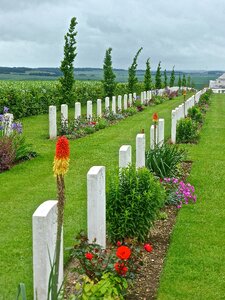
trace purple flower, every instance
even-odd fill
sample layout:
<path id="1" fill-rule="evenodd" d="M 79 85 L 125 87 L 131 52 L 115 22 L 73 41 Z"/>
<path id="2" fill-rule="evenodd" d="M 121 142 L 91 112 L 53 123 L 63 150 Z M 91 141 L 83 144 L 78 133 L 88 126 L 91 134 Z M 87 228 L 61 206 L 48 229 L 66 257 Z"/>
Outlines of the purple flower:
<path id="1" fill-rule="evenodd" d="M 9 108 L 5 106 L 4 105 L 3 111 L 4 113 L 8 113 L 9 112 Z"/>
<path id="2" fill-rule="evenodd" d="M 4 117 L 1 113 L 0 115 L 0 122 L 2 122 L 4 118 Z"/>

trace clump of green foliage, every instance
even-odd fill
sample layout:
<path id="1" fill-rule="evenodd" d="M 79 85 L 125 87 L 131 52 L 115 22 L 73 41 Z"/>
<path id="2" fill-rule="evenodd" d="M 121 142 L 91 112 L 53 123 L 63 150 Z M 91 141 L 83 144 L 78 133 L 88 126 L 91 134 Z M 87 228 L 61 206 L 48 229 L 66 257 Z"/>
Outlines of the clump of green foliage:
<path id="1" fill-rule="evenodd" d="M 180 170 L 180 165 L 182 161 L 186 158 L 186 153 L 184 149 L 179 148 L 179 146 L 165 143 L 163 145 L 159 145 L 159 144 L 154 147 L 154 149 L 149 149 L 146 153 L 146 167 L 153 173 L 158 177 L 162 179 L 166 177 L 175 177 L 179 176 Z"/>
<path id="2" fill-rule="evenodd" d="M 201 112 L 200 108 L 196 106 L 192 106 L 194 107 L 188 109 L 188 117 L 189 117 L 194 121 L 198 122 L 199 123 L 203 123 L 203 114 Z"/>
<path id="3" fill-rule="evenodd" d="M 112 64 L 112 58 L 111 56 L 112 48 L 110 48 L 106 50 L 106 51 L 103 68 L 104 76 L 103 82 L 104 92 L 105 97 L 107 96 L 112 98 L 113 94 L 114 95 L 116 84 L 115 80 L 116 76 L 113 71 Z"/>
<path id="4" fill-rule="evenodd" d="M 198 140 L 199 138 L 198 123 L 189 118 L 185 118 L 178 121 L 176 129 L 176 139 L 178 143 L 196 143 Z"/>
<path id="5" fill-rule="evenodd" d="M 160 209 L 164 205 L 165 197 L 165 192 L 157 179 L 145 168 L 140 168 L 136 170 L 136 168 L 132 166 L 120 170 L 119 175 L 110 177 L 109 185 L 107 193 L 107 230 L 109 237 L 112 242 L 129 238 L 135 238 L 141 241 L 145 241 L 149 233 L 149 230 Z"/>

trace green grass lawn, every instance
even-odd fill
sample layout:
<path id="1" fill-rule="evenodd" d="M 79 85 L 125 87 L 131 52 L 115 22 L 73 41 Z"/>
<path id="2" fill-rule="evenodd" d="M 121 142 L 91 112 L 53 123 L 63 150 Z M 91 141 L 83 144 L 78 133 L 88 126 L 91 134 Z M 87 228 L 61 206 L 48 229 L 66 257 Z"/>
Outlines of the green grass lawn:
<path id="1" fill-rule="evenodd" d="M 27 289 L 28 299 L 32 299 L 32 215 L 38 206 L 43 202 L 47 200 L 56 199 L 56 188 L 55 179 L 53 176 L 52 167 L 55 149 L 55 141 L 51 141 L 47 139 L 48 133 L 48 115 L 41 115 L 25 118 L 23 121 L 27 141 L 33 144 L 33 149 L 38 152 L 39 156 L 33 160 L 25 162 L 16 166 L 9 171 L 0 174 L 0 191 L 1 209 L 0 213 L 1 227 L 1 233 L 0 242 L 1 246 L 0 277 L 0 299 L 15 299 L 15 294 L 17 286 L 19 282 L 25 282 Z M 74 140 L 70 142 L 71 152 L 70 169 L 66 179 L 66 200 L 64 235 L 64 243 L 65 247 L 72 246 L 75 234 L 81 229 L 86 229 L 86 175 L 89 169 L 95 165 L 102 165 L 106 166 L 107 173 L 115 169 L 118 164 L 118 152 L 121 145 L 126 144 L 132 144 L 133 162 L 135 162 L 135 136 L 144 128 L 146 133 L 147 143 L 149 147 L 149 129 L 152 122 L 152 115 L 156 110 L 159 114 L 159 117 L 165 118 L 165 133 L 166 137 L 170 137 L 171 110 L 177 106 L 182 101 L 182 97 L 180 97 L 157 106 L 148 108 L 142 112 L 137 114 L 122 121 L 115 125 L 78 140 Z M 75 113 L 71 109 L 70 116 Z M 69 255 L 65 254 L 65 261 Z"/>
<path id="2" fill-rule="evenodd" d="M 184 299 L 209 300 L 225 299 L 225 183 L 225 95 L 214 95 L 210 110 L 206 116 L 206 121 L 201 132 L 201 139 L 199 144 L 194 146 L 188 146 L 191 158 L 194 162 L 189 180 L 196 188 L 198 199 L 196 205 L 189 205 L 183 208 L 179 213 L 175 227 L 172 235 L 171 242 L 160 284 L 158 299 L 162 300 L 177 299 L 181 300 Z"/>

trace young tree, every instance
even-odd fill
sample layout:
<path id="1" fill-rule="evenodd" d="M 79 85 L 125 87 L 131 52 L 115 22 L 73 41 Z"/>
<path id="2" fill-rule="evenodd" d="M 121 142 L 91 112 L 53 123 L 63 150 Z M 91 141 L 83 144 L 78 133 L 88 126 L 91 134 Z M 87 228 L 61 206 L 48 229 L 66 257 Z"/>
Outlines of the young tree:
<path id="1" fill-rule="evenodd" d="M 181 79 L 181 75 L 179 73 L 178 83 L 178 87 L 181 88 L 182 83 Z"/>
<path id="2" fill-rule="evenodd" d="M 65 41 L 64 48 L 64 57 L 61 63 L 60 69 L 64 76 L 59 79 L 61 84 L 60 88 L 61 92 L 61 102 L 68 104 L 71 104 L 73 99 L 72 98 L 72 92 L 74 81 L 74 68 L 73 63 L 75 58 L 77 54 L 75 51 L 76 51 L 76 41 L 75 36 L 76 38 L 77 33 L 75 30 L 77 23 L 75 16 L 71 20 L 69 29 L 65 36 L 64 37 Z"/>
<path id="3" fill-rule="evenodd" d="M 112 97 L 114 94 L 116 84 L 115 80 L 116 76 L 113 71 L 112 64 L 112 59 L 111 54 L 112 48 L 108 48 L 105 55 L 103 69 L 104 73 L 104 77 L 103 82 L 104 92 L 105 96 Z"/>
<path id="4" fill-rule="evenodd" d="M 183 74 L 182 81 L 182 86 L 185 87 L 186 87 L 186 78 L 185 74 Z"/>
<path id="5" fill-rule="evenodd" d="M 131 66 L 129 67 L 128 72 L 128 91 L 129 93 L 133 93 L 134 91 L 135 85 L 138 81 L 137 77 L 136 76 L 137 63 L 137 59 L 139 55 L 143 48 L 141 47 L 137 52 L 133 60 L 133 62 Z"/>
<path id="6" fill-rule="evenodd" d="M 191 79 L 190 75 L 188 75 L 187 82 L 187 87 L 191 87 Z"/>
<path id="7" fill-rule="evenodd" d="M 167 72 L 165 68 L 164 73 L 164 86 L 166 89 L 167 85 Z"/>
<path id="8" fill-rule="evenodd" d="M 148 58 L 146 62 L 146 69 L 144 77 L 144 83 L 145 89 L 146 91 L 151 90 L 152 84 L 151 73 L 150 62 L 150 58 Z"/>
<path id="9" fill-rule="evenodd" d="M 174 70 L 175 66 L 173 66 L 173 68 L 171 72 L 170 81 L 170 87 L 173 87 L 175 82 L 175 71 Z"/>
<path id="10" fill-rule="evenodd" d="M 161 78 L 161 60 L 158 64 L 158 65 L 155 77 L 155 88 L 157 89 L 161 89 L 162 85 Z"/>

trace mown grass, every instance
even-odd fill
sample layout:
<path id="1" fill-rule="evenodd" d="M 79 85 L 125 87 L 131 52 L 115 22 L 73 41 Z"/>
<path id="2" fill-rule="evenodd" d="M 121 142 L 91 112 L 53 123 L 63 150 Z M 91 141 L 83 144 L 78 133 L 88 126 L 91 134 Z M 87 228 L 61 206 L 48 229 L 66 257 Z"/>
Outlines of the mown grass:
<path id="1" fill-rule="evenodd" d="M 0 213 L 1 227 L 1 233 L 0 242 L 1 246 L 0 277 L 0 299 L 15 299 L 15 294 L 18 283 L 23 281 L 26 285 L 29 300 L 32 299 L 32 215 L 36 209 L 42 202 L 52 199 L 56 199 L 56 186 L 52 171 L 52 166 L 55 149 L 55 141 L 51 141 L 47 139 L 48 133 L 48 115 L 40 115 L 26 118 L 23 121 L 27 141 L 33 144 L 33 149 L 39 153 L 38 157 L 34 159 L 15 166 L 9 171 L 0 174 L 0 188 L 1 209 Z M 149 145 L 149 129 L 153 112 L 157 111 L 160 117 L 165 118 L 165 133 L 166 137 L 170 137 L 171 110 L 175 107 L 182 101 L 182 97 L 169 101 L 157 106 L 148 108 L 144 111 L 126 119 L 115 125 L 78 140 L 74 140 L 70 142 L 71 151 L 70 170 L 65 180 L 66 186 L 66 199 L 64 237 L 64 247 L 73 246 L 74 237 L 77 232 L 82 229 L 86 229 L 86 175 L 90 167 L 94 165 L 102 165 L 106 166 L 107 173 L 114 170 L 118 163 L 118 151 L 121 145 L 126 144 L 132 144 L 133 162 L 135 158 L 135 136 L 142 128 L 146 131 L 147 145 Z M 70 115 L 73 115 L 73 111 L 70 111 Z M 65 261 L 68 255 L 65 253 Z"/>
<path id="2" fill-rule="evenodd" d="M 179 213 L 177 221 L 173 232 L 170 246 L 160 284 L 158 295 L 158 299 L 162 300 L 177 299 L 181 300 L 193 299 L 200 300 L 211 299 L 215 300 L 220 299 L 225 299 L 225 193 L 224 189 L 225 175 L 225 121 L 224 117 L 225 113 L 225 95 L 214 95 L 210 110 L 207 114 L 205 123 L 201 132 L 200 144 L 193 146 L 188 146 L 191 157 L 194 161 L 189 181 L 195 186 L 198 197 L 197 203 L 183 208 Z"/>

